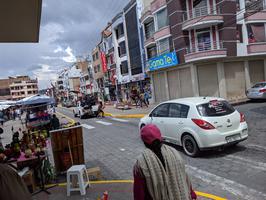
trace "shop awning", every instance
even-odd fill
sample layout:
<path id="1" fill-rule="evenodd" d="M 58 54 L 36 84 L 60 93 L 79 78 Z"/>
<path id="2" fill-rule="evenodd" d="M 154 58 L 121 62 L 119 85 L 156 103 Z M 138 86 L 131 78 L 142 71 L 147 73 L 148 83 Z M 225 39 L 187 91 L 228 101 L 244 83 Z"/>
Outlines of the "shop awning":
<path id="1" fill-rule="evenodd" d="M 54 98 L 48 97 L 50 96 L 42 95 L 36 95 L 28 97 L 27 97 L 16 102 L 18 103 L 15 104 L 20 105 L 26 105 L 43 104 L 54 104 L 55 102 Z"/>
<path id="2" fill-rule="evenodd" d="M 4 43 L 9 42 L 38 42 L 39 40 L 40 21 L 41 17 L 42 4 L 42 0 L 29 0 L 25 1 L 21 0 L 5 0 L 0 2 L 0 25 L 1 29 L 0 34 L 0 42 Z"/>

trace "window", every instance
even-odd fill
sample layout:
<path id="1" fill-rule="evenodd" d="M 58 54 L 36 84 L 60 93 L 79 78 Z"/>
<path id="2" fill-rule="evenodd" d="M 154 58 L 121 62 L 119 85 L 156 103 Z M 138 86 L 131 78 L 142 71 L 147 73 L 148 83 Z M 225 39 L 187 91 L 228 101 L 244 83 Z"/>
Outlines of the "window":
<path id="1" fill-rule="evenodd" d="M 243 43 L 243 39 L 242 28 L 242 24 L 237 24 L 237 40 L 238 42 Z"/>
<path id="2" fill-rule="evenodd" d="M 156 13 L 157 21 L 157 26 L 158 30 L 159 30 L 164 27 L 168 25 L 168 22 L 167 9 L 165 8 L 161 10 Z"/>
<path id="3" fill-rule="evenodd" d="M 249 43 L 261 42 L 265 42 L 266 41 L 265 38 L 265 28 L 264 23 L 257 23 L 253 24 L 247 24 L 248 39 Z"/>
<path id="4" fill-rule="evenodd" d="M 164 38 L 166 39 L 163 39 L 158 42 L 158 45 L 159 49 L 158 50 L 159 54 L 168 53 L 170 51 L 169 38 Z"/>
<path id="5" fill-rule="evenodd" d="M 178 118 L 187 118 L 188 112 L 189 110 L 189 106 L 180 104 L 170 104 L 169 111 L 169 117 Z"/>
<path id="6" fill-rule="evenodd" d="M 245 0 L 245 7 L 247 11 L 258 11 L 263 9 L 263 1 L 265 0 Z"/>
<path id="7" fill-rule="evenodd" d="M 160 105 L 156 108 L 155 109 L 151 114 L 152 117 L 168 117 L 169 104 L 164 104 Z"/>
<path id="8" fill-rule="evenodd" d="M 28 91 L 28 94 L 32 94 L 32 91 Z"/>
<path id="9" fill-rule="evenodd" d="M 211 48 L 211 42 L 210 29 L 208 28 L 206 29 L 201 29 L 197 30 L 196 35 L 197 33 L 197 38 L 198 46 L 197 44 L 198 50 L 199 51 L 203 51 L 210 50 Z"/>
<path id="10" fill-rule="evenodd" d="M 149 59 L 157 56 L 157 49 L 156 45 L 148 47 L 147 48 L 147 58 Z"/>
<path id="11" fill-rule="evenodd" d="M 128 65 L 127 61 L 123 61 L 123 63 L 122 61 L 120 67 L 121 73 L 122 75 L 127 74 L 128 74 Z"/>
<path id="12" fill-rule="evenodd" d="M 124 36 L 124 32 L 123 23 L 122 23 L 118 25 L 115 31 L 116 31 L 116 38 L 118 39 Z"/>
<path id="13" fill-rule="evenodd" d="M 235 110 L 227 101 L 223 101 L 213 100 L 208 103 L 202 104 L 197 106 L 197 109 L 199 113 L 201 116 L 210 117 L 223 116 L 228 115 L 234 112 Z"/>
<path id="14" fill-rule="evenodd" d="M 126 53 L 126 49 L 125 42 L 124 40 L 123 42 L 119 43 L 119 57 L 123 57 Z"/>
<path id="15" fill-rule="evenodd" d="M 94 73 L 97 73 L 97 66 L 95 66 L 94 69 Z"/>
<path id="16" fill-rule="evenodd" d="M 145 36 L 146 39 L 148 39 L 152 37 L 154 33 L 154 21 L 152 20 L 144 24 Z"/>
<path id="17" fill-rule="evenodd" d="M 98 72 L 102 71 L 101 70 L 101 66 L 99 64 L 97 67 Z"/>

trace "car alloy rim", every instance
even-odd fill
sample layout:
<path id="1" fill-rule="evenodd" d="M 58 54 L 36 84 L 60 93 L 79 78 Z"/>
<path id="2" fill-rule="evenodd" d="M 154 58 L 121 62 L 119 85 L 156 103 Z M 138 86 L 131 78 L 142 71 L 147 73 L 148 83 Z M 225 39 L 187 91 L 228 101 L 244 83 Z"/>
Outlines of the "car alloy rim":
<path id="1" fill-rule="evenodd" d="M 185 143 L 185 149 L 188 151 L 186 152 L 193 153 L 194 151 L 194 146 L 192 141 L 188 139 L 186 139 L 184 143 Z"/>

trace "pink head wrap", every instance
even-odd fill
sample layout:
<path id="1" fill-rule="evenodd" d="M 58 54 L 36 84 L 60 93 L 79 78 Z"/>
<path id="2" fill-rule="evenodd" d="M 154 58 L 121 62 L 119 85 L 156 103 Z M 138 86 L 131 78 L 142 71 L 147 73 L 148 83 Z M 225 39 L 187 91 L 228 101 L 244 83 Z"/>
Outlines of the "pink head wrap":
<path id="1" fill-rule="evenodd" d="M 156 125 L 150 124 L 147 125 L 141 129 L 140 134 L 143 141 L 144 142 L 148 144 L 150 144 L 155 140 L 157 139 L 158 140 L 162 141 L 161 133 L 159 129 Z"/>

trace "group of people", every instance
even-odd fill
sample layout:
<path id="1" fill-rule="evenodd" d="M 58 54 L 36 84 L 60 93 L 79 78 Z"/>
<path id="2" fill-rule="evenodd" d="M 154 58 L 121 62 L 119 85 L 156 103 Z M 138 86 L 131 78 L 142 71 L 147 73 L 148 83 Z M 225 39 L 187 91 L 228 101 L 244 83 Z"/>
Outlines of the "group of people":
<path id="1" fill-rule="evenodd" d="M 131 98 L 134 103 L 135 103 L 136 107 L 140 106 L 142 108 L 144 104 L 147 108 L 149 105 L 149 103 L 150 95 L 148 91 L 149 90 L 143 90 L 145 89 L 140 90 L 140 91 L 135 88 L 134 87 L 131 91 Z"/>
<path id="2" fill-rule="evenodd" d="M 17 118 L 21 119 L 21 114 L 22 116 L 23 112 L 21 109 L 17 108 L 18 109 L 9 109 L 1 110 L 0 113 L 0 122 L 2 126 L 4 122 L 8 120 L 15 120 Z"/>

